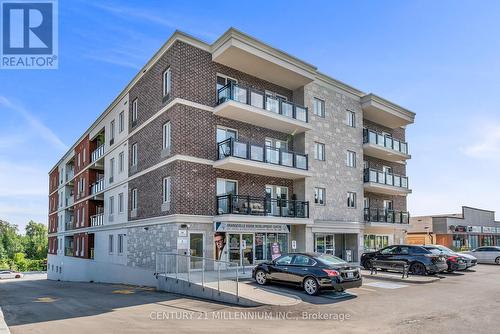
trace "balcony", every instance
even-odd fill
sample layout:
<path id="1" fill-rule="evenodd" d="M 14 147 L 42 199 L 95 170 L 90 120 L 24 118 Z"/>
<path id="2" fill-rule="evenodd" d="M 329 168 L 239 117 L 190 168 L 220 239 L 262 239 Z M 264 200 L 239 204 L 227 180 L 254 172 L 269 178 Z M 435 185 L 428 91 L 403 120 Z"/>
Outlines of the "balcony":
<path id="1" fill-rule="evenodd" d="M 405 224 L 409 224 L 409 213 L 404 211 L 389 210 L 385 209 L 371 208 L 364 208 L 364 218 L 365 222 L 382 223 Z"/>
<path id="2" fill-rule="evenodd" d="M 308 112 L 307 108 L 279 98 L 267 95 L 263 92 L 241 86 L 233 83 L 230 83 L 217 91 L 217 101 L 218 105 L 215 109 L 214 114 L 223 117 L 282 132 L 292 134 L 302 133 L 313 128 L 308 123 Z"/>
<path id="3" fill-rule="evenodd" d="M 396 174 L 386 173 L 385 172 L 373 169 L 364 169 L 364 190 L 375 193 L 379 193 L 389 195 L 406 195 L 412 192 L 408 187 L 408 178 L 405 176 L 401 176 Z"/>
<path id="4" fill-rule="evenodd" d="M 104 144 L 102 144 L 94 150 L 91 154 L 91 162 L 96 162 L 101 159 L 104 155 Z"/>
<path id="5" fill-rule="evenodd" d="M 74 255 L 74 249 L 69 247 L 66 247 L 65 250 L 65 256 L 69 256 L 73 257 Z"/>
<path id="6" fill-rule="evenodd" d="M 372 94 L 367 94 L 361 98 L 361 104 L 363 112 L 363 117 L 366 119 L 393 129 L 414 123 L 415 113 L 414 113 L 391 102 Z"/>
<path id="7" fill-rule="evenodd" d="M 104 189 L 104 177 L 102 177 L 99 179 L 91 185 L 91 194 L 94 195 L 103 191 Z"/>
<path id="8" fill-rule="evenodd" d="M 217 196 L 217 215 L 232 214 L 245 215 L 278 217 L 295 218 L 309 218 L 309 202 L 291 200 L 273 199 L 266 197 L 260 197 L 233 195 L 227 195 Z"/>
<path id="9" fill-rule="evenodd" d="M 256 145 L 239 141 L 230 138 L 219 143 L 218 142 L 217 160 L 214 164 L 214 168 L 218 168 L 246 173 L 293 179 L 297 179 L 307 177 L 311 175 L 308 169 L 308 156 L 305 154 L 301 154 L 283 150 L 267 146 Z"/>
<path id="10" fill-rule="evenodd" d="M 384 160 L 395 162 L 412 158 L 408 153 L 408 147 L 407 143 L 395 139 L 389 136 L 367 129 L 363 129 L 363 146 L 364 154 Z"/>
<path id="11" fill-rule="evenodd" d="M 99 213 L 101 214 L 97 214 L 90 217 L 91 223 L 91 227 L 98 226 L 99 226 L 103 225 L 104 215 L 103 213 Z"/>
<path id="12" fill-rule="evenodd" d="M 69 220 L 71 221 L 65 223 L 65 231 L 67 231 L 75 229 L 75 225 L 73 220 Z"/>

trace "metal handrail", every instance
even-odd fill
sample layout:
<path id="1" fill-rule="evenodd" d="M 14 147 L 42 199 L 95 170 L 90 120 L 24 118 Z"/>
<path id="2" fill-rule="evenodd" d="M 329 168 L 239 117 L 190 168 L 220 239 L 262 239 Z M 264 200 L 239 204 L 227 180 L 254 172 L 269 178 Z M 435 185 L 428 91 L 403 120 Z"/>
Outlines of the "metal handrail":
<path id="1" fill-rule="evenodd" d="M 364 171 L 364 182 L 373 182 L 407 189 L 409 188 L 408 183 L 408 177 L 402 175 L 391 173 L 384 172 L 380 170 L 378 170 L 371 168 L 366 168 Z"/>
<path id="2" fill-rule="evenodd" d="M 406 154 L 408 154 L 408 146 L 407 142 L 402 141 L 395 139 L 391 136 L 380 133 L 370 129 L 364 128 L 363 131 L 363 143 L 370 143 L 382 146 L 390 149 L 396 151 Z"/>
<path id="3" fill-rule="evenodd" d="M 410 216 L 409 212 L 405 211 L 394 210 L 375 208 L 364 208 L 364 220 L 367 222 L 379 222 L 392 223 L 409 224 L 409 220 Z"/>
<path id="4" fill-rule="evenodd" d="M 249 87 L 245 87 L 231 82 L 217 90 L 217 104 L 221 104 L 229 100 L 231 100 L 246 104 L 291 118 L 307 123 L 308 121 L 308 108 L 292 102 L 283 99 L 279 97 L 270 96 L 264 92 Z"/>
<path id="5" fill-rule="evenodd" d="M 229 138 L 218 143 L 217 144 L 217 161 L 229 157 L 234 157 L 278 165 L 282 166 L 295 168 L 304 170 L 308 170 L 308 155 L 291 151 L 264 145 L 258 145 Z"/>
<path id="6" fill-rule="evenodd" d="M 280 217 L 299 218 L 309 218 L 309 202 L 296 200 L 275 199 L 267 197 L 262 197 L 227 194 L 216 196 L 216 202 L 217 215 L 228 214 L 259 215 L 268 215 Z"/>

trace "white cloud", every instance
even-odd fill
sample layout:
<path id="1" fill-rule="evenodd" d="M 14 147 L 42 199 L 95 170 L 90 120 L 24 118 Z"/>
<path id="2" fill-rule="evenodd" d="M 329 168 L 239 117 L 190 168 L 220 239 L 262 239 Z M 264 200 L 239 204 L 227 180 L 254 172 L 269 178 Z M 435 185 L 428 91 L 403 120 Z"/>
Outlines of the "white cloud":
<path id="1" fill-rule="evenodd" d="M 471 144 L 464 147 L 463 152 L 470 157 L 483 159 L 500 160 L 500 123 L 494 123 L 484 124 L 477 129 L 474 134 L 473 138 L 475 139 L 471 140 Z"/>
<path id="2" fill-rule="evenodd" d="M 5 97 L 0 95 L 0 108 L 2 107 L 12 111 L 16 113 L 23 118 L 26 123 L 43 139 L 54 146 L 56 148 L 62 151 L 69 149 L 59 138 L 54 132 L 34 116 L 26 109 L 19 105 L 15 104 Z"/>

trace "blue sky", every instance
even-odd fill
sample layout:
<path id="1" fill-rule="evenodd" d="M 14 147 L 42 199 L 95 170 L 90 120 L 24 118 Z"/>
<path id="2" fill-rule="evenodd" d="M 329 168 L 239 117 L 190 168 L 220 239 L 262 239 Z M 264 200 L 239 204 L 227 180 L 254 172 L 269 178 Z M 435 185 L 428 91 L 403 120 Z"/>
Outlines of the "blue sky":
<path id="1" fill-rule="evenodd" d="M 209 42 L 213 41 L 232 25 L 238 29 L 317 66 L 320 71 L 364 91 L 378 94 L 417 113 L 416 123 L 407 130 L 407 139 L 412 156 L 407 169 L 413 194 L 408 197 L 409 209 L 412 215 L 459 212 L 462 204 L 496 211 L 500 219 L 500 177 L 498 173 L 500 161 L 500 40 L 496 36 L 500 28 L 500 1 L 457 1 L 229 1 L 225 2 L 179 1 L 66 1 L 59 2 L 59 70 L 0 71 L 0 218 L 19 224 L 22 229 L 29 219 L 47 223 L 48 172 L 66 150 L 113 100 L 142 66 L 177 28 Z"/>

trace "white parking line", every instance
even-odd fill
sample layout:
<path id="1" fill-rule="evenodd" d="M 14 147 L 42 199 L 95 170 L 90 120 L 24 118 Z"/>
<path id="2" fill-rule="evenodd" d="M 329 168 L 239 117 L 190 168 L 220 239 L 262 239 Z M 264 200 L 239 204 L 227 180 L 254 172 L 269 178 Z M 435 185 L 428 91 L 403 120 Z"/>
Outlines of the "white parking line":
<path id="1" fill-rule="evenodd" d="M 408 287 L 408 285 L 399 284 L 384 282 L 372 282 L 364 284 L 365 285 L 378 288 L 389 289 L 396 289 Z"/>
<path id="2" fill-rule="evenodd" d="M 10 331 L 7 325 L 4 320 L 4 316 L 1 307 L 0 308 L 0 334 L 10 334 Z"/>

